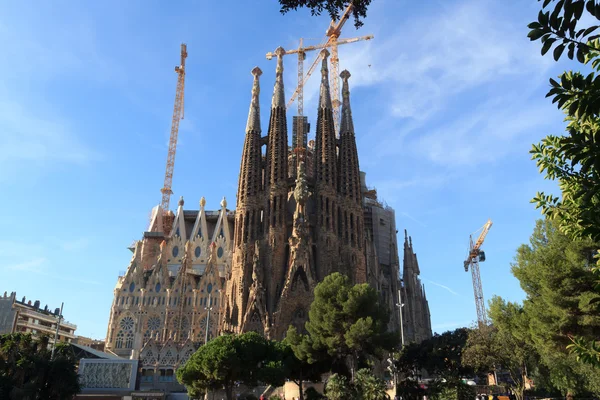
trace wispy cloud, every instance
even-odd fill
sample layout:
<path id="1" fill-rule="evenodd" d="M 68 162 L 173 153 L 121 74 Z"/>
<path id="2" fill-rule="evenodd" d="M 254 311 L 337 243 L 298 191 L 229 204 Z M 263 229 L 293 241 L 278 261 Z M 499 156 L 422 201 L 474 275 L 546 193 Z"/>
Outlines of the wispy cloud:
<path id="1" fill-rule="evenodd" d="M 419 220 L 410 215 L 410 214 L 406 212 L 402 212 L 399 214 L 415 222 L 424 227 L 427 227 L 427 225 Z"/>
<path id="2" fill-rule="evenodd" d="M 90 148 L 80 140 L 68 123 L 54 116 L 50 117 L 42 116 L 39 111 L 50 109 L 45 107 L 31 107 L 8 99 L 8 95 L 0 90 L 0 138 L 0 178 L 7 178 L 17 169 L 23 166 L 46 166 L 54 162 L 77 164 L 81 165 L 99 157 L 98 153 Z M 31 113 L 31 109 L 37 109 L 38 113 Z"/>
<path id="3" fill-rule="evenodd" d="M 47 262 L 47 259 L 43 257 L 38 257 L 40 258 L 36 258 L 26 261 L 7 265 L 6 268 L 10 270 L 26 272 L 35 273 L 40 273 Z"/>
<path id="4" fill-rule="evenodd" d="M 460 296 L 460 295 L 449 287 L 445 285 L 432 281 L 428 279 L 424 279 L 428 282 L 434 285 L 442 288 L 446 290 L 452 294 L 456 296 Z"/>
<path id="5" fill-rule="evenodd" d="M 385 102 L 371 102 L 369 98 L 359 104 L 361 108 L 372 110 L 376 118 L 368 118 L 369 122 L 360 134 L 369 143 L 360 147 L 366 163 L 381 162 L 384 156 L 402 156 L 425 159 L 446 167 L 459 167 L 495 161 L 515 151 L 515 144 L 524 134 L 547 124 L 547 107 L 531 106 L 529 97 L 541 84 L 539 79 L 553 64 L 552 60 L 542 57 L 526 39 L 520 21 L 506 14 L 499 13 L 493 2 L 469 0 L 448 6 L 441 5 L 441 12 L 418 15 L 399 24 L 377 24 L 375 20 L 367 21 L 366 29 L 375 33 L 376 40 L 340 47 L 340 68 L 352 71 L 351 89 L 356 90 L 365 87 L 375 91 L 374 99 L 385 99 Z M 316 75 L 305 88 L 305 109 L 315 109 L 319 80 Z M 500 96 L 510 88 L 514 88 L 513 92 Z"/>

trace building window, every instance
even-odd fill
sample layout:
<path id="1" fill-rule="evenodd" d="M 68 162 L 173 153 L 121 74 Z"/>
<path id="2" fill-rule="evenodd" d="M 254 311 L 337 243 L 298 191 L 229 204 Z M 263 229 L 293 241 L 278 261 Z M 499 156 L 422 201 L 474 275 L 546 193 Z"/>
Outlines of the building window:
<path id="1" fill-rule="evenodd" d="M 144 369 L 142 372 L 141 382 L 153 382 L 154 375 L 154 371 L 150 369 Z"/>
<path id="2" fill-rule="evenodd" d="M 172 382 L 174 379 L 173 369 L 168 369 L 164 370 L 160 370 L 159 382 Z"/>
<path id="3" fill-rule="evenodd" d="M 126 336 L 125 347 L 126 348 L 130 349 L 133 348 L 133 336 L 134 336 L 132 332 L 128 332 Z"/>
<path id="4" fill-rule="evenodd" d="M 123 331 L 119 331 L 116 338 L 115 344 L 115 348 L 120 349 L 123 347 L 123 343 L 124 335 Z"/>

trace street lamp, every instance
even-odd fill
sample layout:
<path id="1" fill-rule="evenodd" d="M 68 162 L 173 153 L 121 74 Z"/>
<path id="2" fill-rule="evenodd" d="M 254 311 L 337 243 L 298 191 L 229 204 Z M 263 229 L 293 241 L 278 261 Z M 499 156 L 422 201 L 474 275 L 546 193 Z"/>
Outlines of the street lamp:
<path id="1" fill-rule="evenodd" d="M 398 295 L 399 303 L 396 304 L 399 310 L 400 331 L 401 333 L 401 345 L 403 349 L 405 343 L 404 340 L 403 321 L 403 317 L 402 308 L 404 307 L 404 303 L 402 303 L 401 289 L 399 290 L 398 291 Z"/>
<path id="2" fill-rule="evenodd" d="M 207 307 L 206 305 L 205 310 L 207 310 L 206 324 L 205 333 L 205 346 L 208 342 L 209 331 L 210 319 L 210 313 L 212 310 L 212 306 L 211 297 L 212 293 L 209 293 Z"/>

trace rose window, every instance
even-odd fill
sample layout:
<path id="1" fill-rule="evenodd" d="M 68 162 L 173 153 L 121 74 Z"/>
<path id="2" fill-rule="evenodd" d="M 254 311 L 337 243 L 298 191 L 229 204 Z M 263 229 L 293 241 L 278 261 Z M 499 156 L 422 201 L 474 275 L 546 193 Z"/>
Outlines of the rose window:
<path id="1" fill-rule="evenodd" d="M 134 325 L 134 321 L 132 317 L 127 316 L 121 320 L 120 325 L 121 329 L 126 330 L 130 330 L 132 329 Z"/>

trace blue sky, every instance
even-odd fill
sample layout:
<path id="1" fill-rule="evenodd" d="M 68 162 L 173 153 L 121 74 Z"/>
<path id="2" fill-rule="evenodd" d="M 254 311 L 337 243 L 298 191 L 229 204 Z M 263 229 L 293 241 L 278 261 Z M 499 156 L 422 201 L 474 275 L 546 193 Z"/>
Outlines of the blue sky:
<path id="1" fill-rule="evenodd" d="M 329 23 L 326 15 L 315 19 L 306 9 L 282 17 L 276 0 L 215 2 L 106 1 L 102 2 L 4 2 L 0 4 L 0 38 L 3 54 L 0 64 L 0 207 L 3 228 L 0 232 L 0 291 L 13 291 L 56 308 L 64 300 L 66 318 L 77 324 L 80 335 L 104 338 L 117 273 L 125 269 L 132 255 L 126 247 L 145 230 L 151 208 L 160 201 L 174 96 L 180 42 L 188 44 L 185 120 L 181 124 L 174 180 L 172 205 L 181 194 L 191 210 L 204 195 L 209 208 L 216 209 L 222 196 L 234 203 L 254 66 L 262 67 L 263 126 L 267 126 L 275 63 L 265 59 L 265 53 L 278 47 L 295 48 L 301 36 L 308 45 L 320 42 Z M 509 269 L 517 247 L 528 240 L 539 212 L 528 202 L 537 190 L 554 190 L 554 184 L 542 179 L 528 153 L 530 145 L 550 133 L 562 133 L 563 117 L 545 97 L 549 79 L 570 66 L 539 56 L 539 45 L 528 41 L 526 24 L 536 18 L 540 2 L 470 0 L 413 2 L 405 0 L 374 0 L 364 26 L 358 31 L 348 22 L 341 37 L 375 34 L 375 40 L 340 47 L 340 66 L 351 71 L 351 96 L 361 169 L 367 172 L 367 181 L 396 212 L 398 230 L 407 229 L 413 237 L 431 309 L 433 330 L 439 332 L 471 324 L 476 317 L 470 276 L 462 269 L 470 235 L 490 218 L 495 221 L 484 247 L 489 260 L 481 265 L 485 298 L 495 294 L 517 301 L 524 295 Z M 305 114 L 315 122 L 318 79 L 312 79 L 305 92 Z M 286 96 L 290 97 L 296 82 L 296 58 L 285 58 Z"/>

